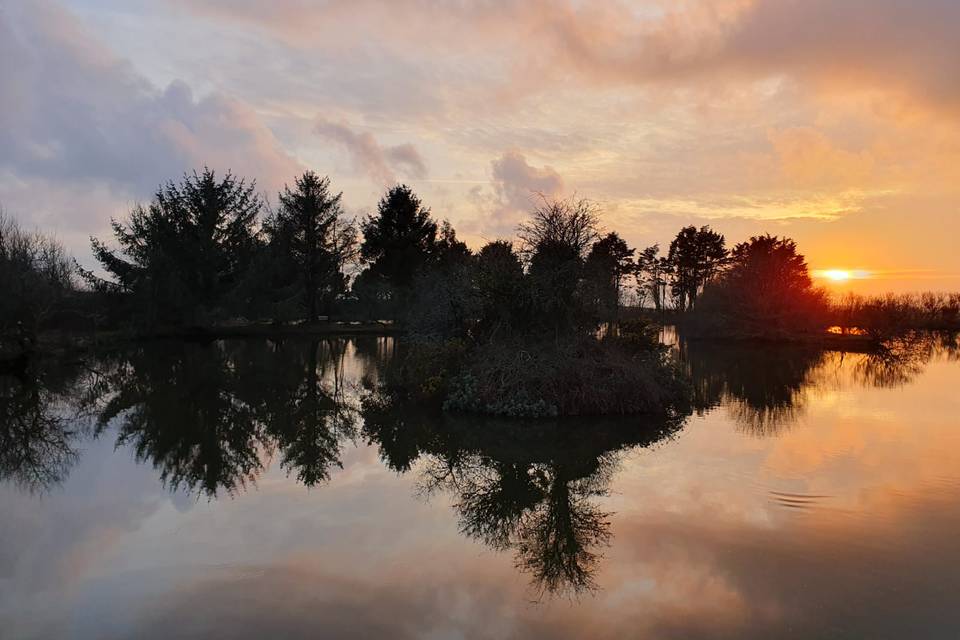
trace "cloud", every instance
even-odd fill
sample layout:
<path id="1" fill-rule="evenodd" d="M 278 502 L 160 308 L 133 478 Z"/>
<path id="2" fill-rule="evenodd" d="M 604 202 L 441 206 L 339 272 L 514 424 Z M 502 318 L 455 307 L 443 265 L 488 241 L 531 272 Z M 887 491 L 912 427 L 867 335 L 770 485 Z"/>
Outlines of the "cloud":
<path id="1" fill-rule="evenodd" d="M 510 90 L 530 92 L 552 87 L 554 79 L 575 77 L 582 83 L 685 83 L 695 80 L 758 80 L 787 77 L 838 90 L 867 87 L 885 92 L 907 89 L 911 95 L 960 108 L 960 85 L 953 63 L 960 51 L 953 27 L 960 19 L 960 6 L 952 0 L 714 0 L 636 3 L 614 0 L 583 3 L 572 0 L 495 0 L 479 3 L 438 3 L 432 0 L 397 0 L 388 4 L 367 0 L 290 0 L 269 4 L 207 0 L 179 3 L 189 11 L 262 29 L 297 46 L 384 50 L 407 59 L 420 56 L 434 65 L 464 68 L 465 58 L 476 56 L 501 62 L 508 74 L 491 74 L 484 79 L 507 78 Z M 371 32 L 377 36 L 375 45 L 368 44 Z"/>
<path id="2" fill-rule="evenodd" d="M 507 151 L 500 157 L 492 161 L 492 176 L 495 189 L 502 203 L 509 208 L 518 209 L 529 209 L 532 195 L 541 194 L 550 197 L 559 195 L 564 185 L 562 177 L 550 166 L 539 168 L 531 166 L 519 151 Z"/>
<path id="3" fill-rule="evenodd" d="M 875 163 L 873 155 L 867 150 L 855 151 L 839 148 L 822 132 L 810 127 L 792 127 L 787 129 L 769 132 L 770 141 L 779 159 L 783 174 L 793 187 L 800 186 L 840 189 L 864 185 L 869 182 Z"/>
<path id="4" fill-rule="evenodd" d="M 66 228 L 96 229 L 114 212 L 101 209 L 105 186 L 118 204 L 149 196 L 159 183 L 202 165 L 260 180 L 263 187 L 278 185 L 301 168 L 298 162 L 286 152 L 252 109 L 218 92 L 197 99 L 188 85 L 176 80 L 164 89 L 159 89 L 129 64 L 99 44 L 78 22 L 73 15 L 50 2 L 11 1 L 0 10 L 0 184 L 15 215 L 21 207 L 59 208 L 44 215 Z M 77 193 L 88 189 L 97 195 L 87 203 L 83 197 L 64 208 L 58 193 Z M 32 199 L 22 199 L 17 195 L 32 191 Z"/>
<path id="5" fill-rule="evenodd" d="M 468 231 L 486 236 L 509 237 L 513 235 L 517 225 L 536 204 L 540 197 L 558 197 L 564 192 L 564 180 L 556 170 L 549 166 L 538 168 L 529 164 L 525 156 L 517 150 L 509 150 L 491 162 L 491 189 L 475 186 L 469 191 L 468 198 L 476 209 L 480 210 L 479 215 L 466 226 Z"/>
<path id="6" fill-rule="evenodd" d="M 775 229 L 781 219 L 811 217 L 810 235 L 840 254 L 870 243 L 869 263 L 885 261 L 891 237 L 910 250 L 909 268 L 957 271 L 953 248 L 931 250 L 925 227 L 958 231 L 955 202 L 960 194 L 960 77 L 955 73 L 960 43 L 953 35 L 960 7 L 954 0 L 601 0 L 486 0 L 479 2 L 344 0 L 172 0 L 167 3 L 77 3 L 76 16 L 44 1 L 7 0 L 0 12 L 0 196 L 11 212 L 81 237 L 153 190 L 158 182 L 203 163 L 259 178 L 262 188 L 289 182 L 304 157 L 343 188 L 346 203 L 359 211 L 370 207 L 380 186 L 404 178 L 428 177 L 417 190 L 466 233 L 509 235 L 526 209 L 544 164 L 568 187 L 603 202 L 609 213 L 605 224 L 645 245 L 661 238 L 647 233 L 654 217 L 730 219 L 748 235 Z M 863 239 L 855 248 L 828 241 L 841 216 L 856 221 Z M 491 176 L 489 160 L 506 149 L 521 149 L 523 162 L 500 168 L 504 175 Z M 926 195 L 936 196 L 936 209 L 916 205 Z M 884 236 L 898 216 L 910 222 Z M 335 164 L 340 154 L 349 159 L 342 173 Z"/>
<path id="7" fill-rule="evenodd" d="M 401 173 L 411 178 L 421 179 L 426 177 L 427 169 L 425 162 L 413 145 L 408 143 L 395 146 L 383 147 L 370 132 L 357 133 L 343 123 L 337 123 L 321 118 L 317 122 L 315 128 L 316 133 L 343 146 L 349 154 L 356 169 L 366 174 L 374 181 L 381 185 L 388 186 L 397 182 L 397 174 Z"/>

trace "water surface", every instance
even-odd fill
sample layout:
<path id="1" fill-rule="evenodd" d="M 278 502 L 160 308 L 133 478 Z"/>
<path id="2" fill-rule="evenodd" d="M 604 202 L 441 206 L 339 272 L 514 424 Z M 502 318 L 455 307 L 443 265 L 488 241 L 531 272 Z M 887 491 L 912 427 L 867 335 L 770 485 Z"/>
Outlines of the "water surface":
<path id="1" fill-rule="evenodd" d="M 156 343 L 79 362 L 42 362 L 21 378 L 0 376 L 0 638 L 371 638 L 778 638 L 955 638 L 960 636 L 960 393 L 956 339 L 929 336 L 901 342 L 874 356 L 789 348 L 724 346 L 680 341 L 674 349 L 694 379 L 694 409 L 674 419 L 592 419 L 536 424 L 440 415 L 371 393 L 395 347 L 389 339 L 192 344 Z"/>

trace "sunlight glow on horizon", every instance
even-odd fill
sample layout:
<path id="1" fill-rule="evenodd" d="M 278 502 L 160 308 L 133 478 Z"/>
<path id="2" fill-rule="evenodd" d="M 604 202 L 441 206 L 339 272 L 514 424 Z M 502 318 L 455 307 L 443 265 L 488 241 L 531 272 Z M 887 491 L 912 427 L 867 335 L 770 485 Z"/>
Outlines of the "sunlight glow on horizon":
<path id="1" fill-rule="evenodd" d="M 844 283 L 853 280 L 860 280 L 870 278 L 871 276 L 870 272 L 863 270 L 831 269 L 826 269 L 822 270 L 814 270 L 813 274 L 814 278 L 828 280 L 837 283 Z"/>

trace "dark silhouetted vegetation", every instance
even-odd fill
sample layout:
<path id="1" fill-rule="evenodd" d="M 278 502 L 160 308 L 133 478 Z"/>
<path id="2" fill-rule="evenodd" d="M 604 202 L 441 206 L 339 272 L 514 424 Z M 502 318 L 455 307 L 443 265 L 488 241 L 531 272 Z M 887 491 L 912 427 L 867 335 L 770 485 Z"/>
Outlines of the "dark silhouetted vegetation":
<path id="1" fill-rule="evenodd" d="M 362 403 L 363 435 L 378 447 L 386 464 L 400 473 L 419 468 L 421 489 L 428 495 L 439 491 L 452 495 L 462 533 L 498 551 L 513 552 L 517 568 L 530 575 L 535 595 L 573 595 L 596 588 L 594 576 L 611 535 L 608 515 L 594 501 L 605 494 L 622 451 L 639 446 L 649 446 L 676 433 L 684 424 L 684 417 L 606 420 L 594 418 L 589 439 L 582 437 L 582 430 L 564 421 L 517 422 L 485 418 L 480 424 L 475 417 L 435 413 L 419 404 L 411 404 L 391 395 L 372 393 Z"/>
<path id="2" fill-rule="evenodd" d="M 219 180 L 212 170 L 206 169 L 201 173 L 186 174 L 180 184 L 169 182 L 158 190 L 150 204 L 135 207 L 126 222 L 112 221 L 113 232 L 118 248 L 112 249 L 96 238 L 92 239 L 93 254 L 108 277 L 102 278 L 90 271 L 81 270 L 81 275 L 95 289 L 119 296 L 125 312 L 146 325 L 206 323 L 225 314 L 221 308 L 228 296 L 241 282 L 257 248 L 255 223 L 262 206 L 253 183 L 248 184 L 229 173 Z"/>
<path id="3" fill-rule="evenodd" d="M 57 241 L 23 231 L 7 217 L 0 220 L 0 343 L 0 366 L 20 368 L 42 332 L 58 328 L 74 336 L 103 329 L 149 336 L 179 336 L 272 335 L 351 329 L 351 322 L 367 321 L 366 327 L 405 332 L 405 345 L 391 381 L 451 409 L 515 416 L 666 411 L 684 404 L 684 386 L 647 324 L 651 321 L 678 323 L 688 336 L 797 341 L 877 347 L 883 340 L 917 329 L 960 328 L 960 297 L 934 294 L 832 300 L 812 282 L 805 259 L 791 239 L 759 235 L 728 250 L 724 236 L 708 227 L 682 227 L 663 256 L 657 244 L 637 251 L 614 231 L 602 230 L 598 205 L 586 199 L 540 199 L 517 229 L 517 243 L 498 239 L 472 252 L 449 222 L 438 220 L 408 185 L 391 187 L 380 200 L 375 213 L 358 222 L 347 217 L 329 179 L 308 170 L 283 189 L 273 210 L 250 181 L 205 169 L 161 186 L 149 203 L 135 206 L 125 220 L 112 220 L 113 240 L 90 239 L 98 270 L 77 269 L 85 288 L 76 286 L 70 261 Z"/>
<path id="4" fill-rule="evenodd" d="M 341 195 L 330 193 L 329 178 L 322 178 L 312 172 L 307 172 L 296 179 L 294 190 L 286 187 L 279 197 L 280 205 L 278 210 L 267 218 L 262 228 L 266 246 L 263 251 L 266 257 L 261 274 L 271 274 L 274 291 L 282 292 L 287 300 L 296 299 L 297 318 L 305 317 L 308 322 L 316 322 L 321 311 L 329 315 L 335 300 L 347 290 L 346 268 L 355 256 L 357 243 L 355 226 L 345 219 L 340 203 Z"/>
<path id="5" fill-rule="evenodd" d="M 725 266 L 728 256 L 724 236 L 713 231 L 708 225 L 698 229 L 690 225 L 682 229 L 670 244 L 667 262 L 672 279 L 672 292 L 676 307 L 681 311 L 694 308 L 698 297 L 703 289 Z"/>
<path id="6" fill-rule="evenodd" d="M 632 250 L 615 234 L 600 237 L 596 206 L 582 200 L 553 201 L 544 199 L 520 228 L 521 252 L 515 253 L 509 242 L 491 242 L 475 256 L 462 251 L 451 267 L 427 270 L 431 275 L 416 282 L 405 350 L 395 365 L 393 383 L 426 400 L 441 401 L 448 410 L 486 413 L 514 417 L 672 412 L 685 404 L 685 387 L 663 348 L 642 324 L 620 325 L 616 331 L 602 331 L 616 316 L 623 279 L 632 271 Z"/>
<path id="7" fill-rule="evenodd" d="M 369 217 L 361 223 L 363 238 L 360 248 L 360 255 L 367 267 L 358 277 L 355 287 L 359 294 L 373 301 L 382 303 L 382 308 L 391 313 L 401 312 L 418 271 L 428 264 L 436 253 L 438 227 L 429 210 L 407 185 L 399 185 L 389 190 L 379 203 L 376 214 Z"/>
<path id="8" fill-rule="evenodd" d="M 940 331 L 960 329 L 960 293 L 951 294 L 927 292 L 928 293 L 872 296 L 849 294 L 834 301 L 831 306 L 831 323 L 841 327 L 857 329 L 879 337 L 890 337 L 916 329 Z"/>
<path id="9" fill-rule="evenodd" d="M 55 316 L 67 307 L 74 297 L 73 267 L 60 242 L 41 234 L 26 232 L 0 209 L 0 360 L 10 357 L 15 357 L 32 348 L 41 330 L 54 326 Z"/>
<path id="10" fill-rule="evenodd" d="M 794 241 L 765 234 L 735 246 L 722 272 L 708 283 L 701 299 L 688 325 L 700 334 L 744 337 L 777 337 L 786 338 L 805 333 L 819 333 L 825 330 L 829 323 L 827 296 L 823 290 L 814 286 L 804 257 L 798 253 Z"/>

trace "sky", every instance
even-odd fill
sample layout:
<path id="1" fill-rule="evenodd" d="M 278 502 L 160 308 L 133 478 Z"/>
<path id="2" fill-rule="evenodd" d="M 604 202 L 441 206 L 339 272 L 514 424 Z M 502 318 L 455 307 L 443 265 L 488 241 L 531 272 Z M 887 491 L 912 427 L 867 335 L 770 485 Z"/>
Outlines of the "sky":
<path id="1" fill-rule="evenodd" d="M 665 245 L 683 225 L 709 225 L 725 234 L 729 245 L 764 232 L 794 237 L 813 268 L 863 271 L 871 277 L 828 286 L 861 292 L 960 290 L 960 37 L 960 2 L 953 0 L 405 0 L 0 0 L 0 206 L 24 224 L 53 232 L 82 263 L 90 265 L 89 235 L 108 236 L 110 220 L 151 197 L 159 184 L 203 165 L 253 179 L 269 198 L 304 169 L 328 175 L 352 216 L 371 214 L 386 187 L 405 181 L 472 246 L 511 236 L 540 193 L 561 197 L 577 195 L 600 203 L 604 228 L 618 231 L 632 246 Z"/>

